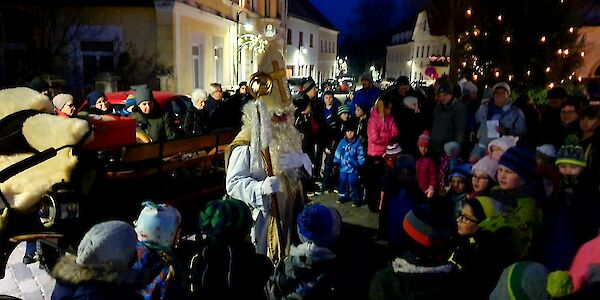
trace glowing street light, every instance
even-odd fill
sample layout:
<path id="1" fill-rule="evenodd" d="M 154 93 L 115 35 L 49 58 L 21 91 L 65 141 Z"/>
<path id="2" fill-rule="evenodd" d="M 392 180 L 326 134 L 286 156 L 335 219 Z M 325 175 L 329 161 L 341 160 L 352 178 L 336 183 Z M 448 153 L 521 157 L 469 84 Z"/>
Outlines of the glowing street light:
<path id="1" fill-rule="evenodd" d="M 466 15 L 470 17 L 472 14 L 472 9 L 470 8 L 469 7 L 466 11 Z"/>
<path id="2" fill-rule="evenodd" d="M 548 66 L 545 70 L 546 73 L 549 73 L 551 70 L 552 69 Z"/>
<path id="3" fill-rule="evenodd" d="M 497 79 L 500 75 L 500 72 L 498 71 L 497 70 L 494 74 L 494 75 Z"/>
<path id="4" fill-rule="evenodd" d="M 540 39 L 540 42 L 545 43 L 546 41 L 546 36 L 542 36 Z"/>
<path id="5" fill-rule="evenodd" d="M 502 22 L 503 18 L 503 16 L 502 15 L 498 15 L 497 20 L 499 21 L 497 22 Z"/>

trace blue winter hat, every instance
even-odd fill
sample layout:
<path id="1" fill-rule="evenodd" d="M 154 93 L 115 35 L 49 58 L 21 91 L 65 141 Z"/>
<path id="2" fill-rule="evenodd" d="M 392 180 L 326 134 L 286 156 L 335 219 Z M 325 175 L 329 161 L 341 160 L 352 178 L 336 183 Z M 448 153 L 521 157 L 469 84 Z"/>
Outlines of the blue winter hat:
<path id="1" fill-rule="evenodd" d="M 95 106 L 98 99 L 105 96 L 102 92 L 98 91 L 91 91 L 86 97 L 91 108 Z"/>
<path id="2" fill-rule="evenodd" d="M 459 165 L 452 169 L 449 176 L 448 177 L 449 179 L 453 177 L 460 177 L 467 181 L 469 180 L 472 174 L 472 165 L 468 163 L 464 163 Z"/>
<path id="3" fill-rule="evenodd" d="M 535 158 L 535 153 L 528 149 L 521 146 L 516 146 L 508 149 L 502 156 L 499 161 L 499 165 L 502 165 L 518 174 L 521 178 L 527 181 L 531 179 L 535 174 L 535 170 L 537 166 Z"/>
<path id="4" fill-rule="evenodd" d="M 334 208 L 318 204 L 313 204 L 305 207 L 298 217 L 297 222 L 298 232 L 302 242 L 312 242 L 318 246 L 323 247 L 328 247 L 333 245 L 339 236 L 341 225 L 341 217 L 338 211 Z"/>

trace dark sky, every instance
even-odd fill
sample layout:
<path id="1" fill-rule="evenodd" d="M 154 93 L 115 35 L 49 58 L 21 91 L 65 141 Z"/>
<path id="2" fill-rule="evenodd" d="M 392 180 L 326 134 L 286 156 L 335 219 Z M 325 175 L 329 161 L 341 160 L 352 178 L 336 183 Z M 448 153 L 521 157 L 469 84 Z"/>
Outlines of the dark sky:
<path id="1" fill-rule="evenodd" d="M 351 57 L 356 60 L 357 67 L 385 55 L 385 47 L 393 34 L 410 25 L 411 21 L 429 0 L 309 0 L 340 30 L 340 46 L 339 53 Z"/>

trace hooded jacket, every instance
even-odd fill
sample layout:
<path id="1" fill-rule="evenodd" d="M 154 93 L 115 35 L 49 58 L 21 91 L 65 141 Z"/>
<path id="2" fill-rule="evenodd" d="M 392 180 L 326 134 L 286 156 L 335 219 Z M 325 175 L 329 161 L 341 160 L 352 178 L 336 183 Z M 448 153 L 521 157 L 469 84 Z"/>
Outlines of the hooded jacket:
<path id="1" fill-rule="evenodd" d="M 335 282 L 337 270 L 337 265 L 336 255 L 327 248 L 319 247 L 314 244 L 309 242 L 294 246 L 290 250 L 290 255 L 282 262 L 277 267 L 274 274 L 269 281 L 267 285 L 267 290 L 269 294 L 269 299 L 331 299 L 336 293 L 336 286 Z"/>
<path id="2" fill-rule="evenodd" d="M 54 300 L 113 300 L 144 299 L 136 291 L 140 284 L 133 284 L 134 279 L 140 279 L 139 275 L 130 270 L 120 268 L 112 264 L 108 264 L 89 266 L 83 266 L 76 263 L 74 256 L 63 256 L 59 261 L 52 271 L 52 275 L 56 280 L 56 284 L 51 299 Z"/>

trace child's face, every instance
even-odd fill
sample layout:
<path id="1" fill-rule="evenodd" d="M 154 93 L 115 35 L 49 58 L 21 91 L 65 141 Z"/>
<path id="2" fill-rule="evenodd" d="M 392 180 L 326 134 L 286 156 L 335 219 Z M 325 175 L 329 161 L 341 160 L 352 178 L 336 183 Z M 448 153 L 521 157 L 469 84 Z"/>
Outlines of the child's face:
<path id="1" fill-rule="evenodd" d="M 356 106 L 355 110 L 355 114 L 357 118 L 359 118 L 363 116 L 365 114 L 363 110 L 358 106 Z"/>
<path id="2" fill-rule="evenodd" d="M 340 119 L 343 121 L 347 121 L 349 117 L 349 114 L 347 113 L 343 113 L 340 115 Z"/>
<path id="3" fill-rule="evenodd" d="M 559 167 L 559 171 L 561 175 L 568 176 L 576 176 L 580 174 L 583 169 L 583 167 L 578 166 L 571 164 L 560 164 Z"/>
<path id="4" fill-rule="evenodd" d="M 465 193 L 466 189 L 466 184 L 465 180 L 461 177 L 460 177 L 455 176 L 451 178 L 450 181 L 451 192 L 456 194 L 460 194 Z"/>
<path id="5" fill-rule="evenodd" d="M 475 170 L 473 171 L 472 182 L 473 190 L 476 192 L 482 192 L 486 190 L 490 184 L 490 180 L 488 175 L 484 172 L 480 170 Z"/>
<path id="6" fill-rule="evenodd" d="M 345 130 L 345 135 L 347 139 L 354 139 L 355 135 L 355 131 L 351 130 L 347 130 L 346 132 Z"/>
<path id="7" fill-rule="evenodd" d="M 499 147 L 494 145 L 493 144 L 490 148 L 490 157 L 495 160 L 499 161 L 501 157 L 504 153 L 505 151 Z"/>
<path id="8" fill-rule="evenodd" d="M 479 229 L 478 225 L 478 221 L 475 217 L 471 208 L 469 204 L 464 205 L 460 216 L 456 219 L 457 226 L 457 230 L 459 235 L 463 236 L 475 233 Z"/>
<path id="9" fill-rule="evenodd" d="M 418 147 L 420 154 L 424 156 L 424 154 L 425 156 L 428 150 L 428 146 L 418 146 Z"/>
<path id="10" fill-rule="evenodd" d="M 326 105 L 331 105 L 333 102 L 333 96 L 329 94 L 328 94 L 324 96 L 324 101 Z"/>
<path id="11" fill-rule="evenodd" d="M 525 184 L 525 181 L 516 173 L 512 170 L 502 165 L 500 165 L 498 169 L 497 177 L 501 190 L 513 190 L 520 187 Z"/>
<path id="12" fill-rule="evenodd" d="M 600 123 L 598 120 L 599 119 L 594 118 L 590 119 L 590 118 L 585 117 L 580 119 L 580 126 L 583 132 L 594 132 Z"/>

